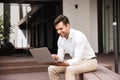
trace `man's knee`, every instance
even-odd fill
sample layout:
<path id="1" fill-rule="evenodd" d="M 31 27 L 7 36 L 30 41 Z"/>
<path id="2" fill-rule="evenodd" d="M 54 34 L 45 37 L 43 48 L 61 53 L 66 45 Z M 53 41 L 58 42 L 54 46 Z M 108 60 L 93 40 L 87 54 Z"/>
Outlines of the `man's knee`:
<path id="1" fill-rule="evenodd" d="M 48 72 L 50 72 L 54 71 L 54 66 L 49 66 L 48 68 Z"/>

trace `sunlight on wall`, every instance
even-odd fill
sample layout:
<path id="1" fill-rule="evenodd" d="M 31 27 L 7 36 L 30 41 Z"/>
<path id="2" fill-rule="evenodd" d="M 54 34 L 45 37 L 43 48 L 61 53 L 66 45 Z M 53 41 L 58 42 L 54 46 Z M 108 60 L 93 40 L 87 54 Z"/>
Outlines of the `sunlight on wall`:
<path id="1" fill-rule="evenodd" d="M 20 11 L 19 13 L 19 8 L 18 4 L 11 4 L 11 9 L 10 7 L 11 11 L 10 9 L 11 13 L 11 23 L 12 29 L 11 27 L 12 33 L 10 35 L 10 42 L 12 42 L 15 46 L 17 48 L 25 48 L 30 46 L 27 44 L 27 40 L 25 36 L 22 31 L 22 30 L 19 29 L 18 23 L 20 19 L 20 13 L 19 15 Z M 29 5 L 27 4 L 26 6 L 25 4 L 21 6 L 24 6 L 22 7 L 23 9 L 23 18 L 25 16 L 27 12 L 31 10 Z"/>
<path id="2" fill-rule="evenodd" d="M 0 16 L 3 15 L 3 3 L 0 3 Z"/>

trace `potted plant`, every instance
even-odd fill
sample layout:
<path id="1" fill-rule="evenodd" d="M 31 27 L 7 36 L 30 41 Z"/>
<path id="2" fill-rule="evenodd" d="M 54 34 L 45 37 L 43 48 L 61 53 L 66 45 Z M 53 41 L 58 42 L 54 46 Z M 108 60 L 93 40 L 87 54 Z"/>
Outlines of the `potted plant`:
<path id="1" fill-rule="evenodd" d="M 12 28 L 12 26 L 10 26 L 10 23 L 8 17 L 9 19 L 9 14 L 7 12 L 5 16 L 7 18 L 4 23 L 3 16 L 2 14 L 0 17 L 0 48 L 3 46 L 4 48 L 5 46 L 5 44 L 9 42 L 9 34 L 12 32 L 10 28 Z M 6 28 L 5 26 L 6 24 Z M 4 26 L 4 24 L 5 24 L 5 25 Z M 1 46 L 1 45 L 2 45 L 2 46 Z"/>
<path id="2" fill-rule="evenodd" d="M 4 31 L 3 24 L 3 16 L 1 14 L 0 19 L 0 49 L 1 47 L 1 43 L 3 42 L 4 38 L 3 29 Z"/>

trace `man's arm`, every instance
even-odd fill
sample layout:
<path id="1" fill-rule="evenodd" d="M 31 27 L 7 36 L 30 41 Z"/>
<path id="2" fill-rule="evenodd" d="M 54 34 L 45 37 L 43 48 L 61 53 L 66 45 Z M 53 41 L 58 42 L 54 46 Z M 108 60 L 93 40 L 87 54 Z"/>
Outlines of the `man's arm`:
<path id="1" fill-rule="evenodd" d="M 60 59 L 57 54 L 53 54 L 51 55 L 54 60 L 56 60 L 56 62 L 51 62 L 41 63 L 44 65 L 50 65 L 63 66 L 69 66 L 69 65 L 68 61 L 60 61 Z"/>
<path id="2" fill-rule="evenodd" d="M 69 66 L 69 63 L 66 61 L 58 61 L 60 60 L 58 56 L 59 55 L 53 54 L 51 55 L 54 60 L 56 60 L 56 62 L 47 62 L 44 64 L 49 65 L 63 66 Z"/>
<path id="3" fill-rule="evenodd" d="M 48 62 L 44 64 L 49 65 L 63 66 L 69 66 L 69 63 L 66 61 L 60 62 L 62 61 L 57 61 L 59 62 Z"/>

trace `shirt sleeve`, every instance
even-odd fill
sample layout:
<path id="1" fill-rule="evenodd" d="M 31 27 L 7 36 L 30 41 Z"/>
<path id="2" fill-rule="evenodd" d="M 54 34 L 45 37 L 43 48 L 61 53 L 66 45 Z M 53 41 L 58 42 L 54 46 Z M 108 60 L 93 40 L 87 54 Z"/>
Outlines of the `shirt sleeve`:
<path id="1" fill-rule="evenodd" d="M 61 44 L 62 44 L 61 39 L 59 38 L 57 43 L 58 47 L 57 56 L 58 54 L 59 60 L 64 60 L 65 51 L 64 50 Z"/>
<path id="2" fill-rule="evenodd" d="M 74 57 L 73 58 L 68 60 L 68 63 L 71 65 L 79 64 L 81 61 L 84 55 L 82 54 L 84 54 L 84 50 L 86 43 L 85 45 L 86 41 L 86 38 L 83 36 L 82 38 L 76 39 L 74 49 Z"/>

